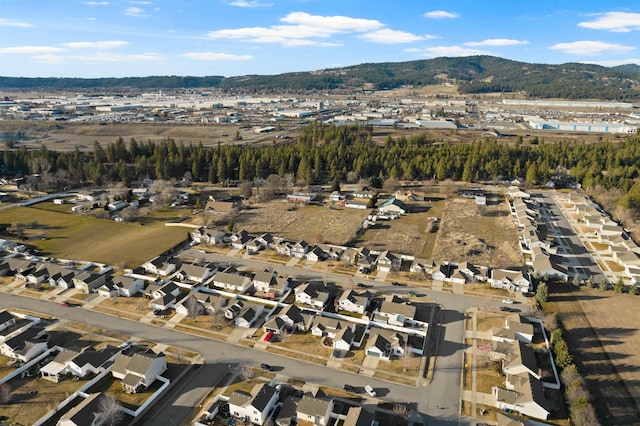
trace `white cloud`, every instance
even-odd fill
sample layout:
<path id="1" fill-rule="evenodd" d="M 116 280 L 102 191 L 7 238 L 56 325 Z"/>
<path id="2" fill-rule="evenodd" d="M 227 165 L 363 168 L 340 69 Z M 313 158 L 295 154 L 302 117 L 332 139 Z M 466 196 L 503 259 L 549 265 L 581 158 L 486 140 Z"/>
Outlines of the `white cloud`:
<path id="1" fill-rule="evenodd" d="M 615 32 L 629 32 L 635 30 L 640 30 L 640 13 L 620 12 L 606 12 L 608 13 L 596 14 L 597 18 L 592 21 L 582 22 L 578 23 L 578 26 L 591 29 L 604 30 Z"/>
<path id="2" fill-rule="evenodd" d="M 71 55 L 70 58 L 76 60 L 86 62 L 128 62 L 151 61 L 161 61 L 165 58 L 163 55 L 156 53 L 128 54 L 118 54 L 110 52 L 101 52 L 91 55 Z"/>
<path id="3" fill-rule="evenodd" d="M 125 41 L 114 40 L 110 40 L 112 41 L 106 40 L 108 41 L 85 42 L 79 41 L 81 42 L 71 42 L 62 44 L 66 47 L 73 48 L 79 48 L 102 49 L 107 49 L 120 47 L 130 44 Z"/>
<path id="4" fill-rule="evenodd" d="M 366 33 L 358 37 L 366 41 L 383 44 L 388 44 L 409 43 L 424 40 L 425 37 L 413 34 L 408 32 L 389 29 L 386 28 L 367 33 Z"/>
<path id="5" fill-rule="evenodd" d="M 629 64 L 633 64 L 640 65 L 640 58 L 631 58 L 627 59 L 614 60 L 594 61 L 585 61 L 585 63 L 589 63 L 603 66 L 607 67 L 611 67 L 620 65 Z"/>
<path id="6" fill-rule="evenodd" d="M 49 46 L 16 46 L 12 47 L 0 48 L 0 53 L 7 54 L 36 54 L 43 53 L 41 54 L 49 53 L 63 52 L 65 49 Z"/>
<path id="7" fill-rule="evenodd" d="M 59 55 L 53 54 L 44 54 L 42 55 L 38 55 L 31 57 L 32 61 L 34 62 L 46 64 L 58 64 L 63 62 L 63 57 Z"/>
<path id="8" fill-rule="evenodd" d="M 322 38 L 328 38 L 336 34 L 370 31 L 380 29 L 385 26 L 377 20 L 360 19 L 341 16 L 319 16 L 301 12 L 293 12 L 280 19 L 288 25 L 276 25 L 269 27 L 248 27 L 233 29 L 224 29 L 207 32 L 207 37 L 214 39 L 229 39 L 257 43 L 277 43 L 286 46 L 337 46 L 342 44 L 330 42 L 321 42 L 313 39 Z"/>
<path id="9" fill-rule="evenodd" d="M 582 55 L 586 56 L 591 55 L 597 55 L 603 52 L 611 52 L 622 53 L 629 52 L 635 49 L 634 47 L 611 43 L 608 43 L 600 41 L 575 41 L 577 42 L 559 43 L 552 46 L 548 49 L 555 50 L 559 50 L 567 54 Z"/>
<path id="10" fill-rule="evenodd" d="M 454 45 L 455 46 L 439 46 L 420 49 L 417 48 L 405 49 L 405 52 L 418 53 L 425 56 L 430 57 L 448 56 L 451 57 L 465 56 L 480 55 L 486 55 L 491 54 L 490 52 L 481 50 L 468 48 Z"/>
<path id="11" fill-rule="evenodd" d="M 135 17 L 143 17 L 147 16 L 144 10 L 140 8 L 134 7 L 130 7 L 124 10 L 125 15 Z"/>
<path id="12" fill-rule="evenodd" d="M 128 2 L 132 4 L 145 5 L 150 5 L 154 3 L 150 1 L 130 1 Z"/>
<path id="13" fill-rule="evenodd" d="M 253 59 L 253 55 L 239 55 L 223 53 L 215 52 L 189 52 L 182 55 L 190 59 L 206 61 L 216 61 L 233 60 L 235 61 L 240 60 L 249 60 Z"/>
<path id="14" fill-rule="evenodd" d="M 107 1 L 86 1 L 81 3 L 91 6 L 105 6 L 111 4 Z"/>
<path id="15" fill-rule="evenodd" d="M 457 13 L 438 10 L 434 11 L 432 11 L 424 13 L 423 17 L 434 19 L 449 19 L 458 18 L 459 16 Z"/>
<path id="16" fill-rule="evenodd" d="M 21 27 L 33 27 L 34 25 L 28 23 L 22 22 L 18 22 L 14 20 L 4 18 L 0 18 L 0 26 Z"/>
<path id="17" fill-rule="evenodd" d="M 505 46 L 522 45 L 530 43 L 526 40 L 504 39 L 486 39 L 479 42 L 468 42 L 463 44 L 466 46 L 472 47 L 487 46 Z"/>
<path id="18" fill-rule="evenodd" d="M 227 2 L 228 5 L 233 6 L 246 8 L 259 7 L 268 7 L 273 6 L 273 3 L 262 3 L 258 0 L 235 0 Z"/>

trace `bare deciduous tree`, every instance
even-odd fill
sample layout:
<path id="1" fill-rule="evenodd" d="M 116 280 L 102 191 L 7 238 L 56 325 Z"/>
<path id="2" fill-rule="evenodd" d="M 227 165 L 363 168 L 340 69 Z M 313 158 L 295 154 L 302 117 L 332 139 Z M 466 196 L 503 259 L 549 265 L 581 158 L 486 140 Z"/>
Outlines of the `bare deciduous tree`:
<path id="1" fill-rule="evenodd" d="M 6 382 L 1 384 L 0 385 L 0 404 L 4 405 L 9 403 L 12 397 L 13 393 L 13 389 L 10 383 Z"/>
<path id="2" fill-rule="evenodd" d="M 123 219 L 127 222 L 131 222 L 136 220 L 140 216 L 140 212 L 138 207 L 134 206 L 128 206 L 122 210 L 120 214 Z"/>
<path id="3" fill-rule="evenodd" d="M 203 307 L 199 300 L 193 295 L 190 295 L 185 302 L 185 306 L 187 310 L 189 318 L 195 320 L 203 311 Z"/>
<path id="4" fill-rule="evenodd" d="M 100 417 L 100 424 L 110 426 L 117 426 L 124 418 L 124 413 L 117 399 L 113 395 L 107 394 L 101 394 L 98 406 L 100 410 L 96 417 Z"/>
<path id="5" fill-rule="evenodd" d="M 249 380 L 254 377 L 254 375 L 253 370 L 251 366 L 247 364 L 243 365 L 240 370 L 240 374 L 244 381 L 245 380 Z"/>
<path id="6" fill-rule="evenodd" d="M 411 409 L 405 405 L 399 404 L 394 404 L 392 408 L 392 412 L 396 417 L 396 426 L 402 423 L 405 424 L 408 422 L 411 413 Z"/>

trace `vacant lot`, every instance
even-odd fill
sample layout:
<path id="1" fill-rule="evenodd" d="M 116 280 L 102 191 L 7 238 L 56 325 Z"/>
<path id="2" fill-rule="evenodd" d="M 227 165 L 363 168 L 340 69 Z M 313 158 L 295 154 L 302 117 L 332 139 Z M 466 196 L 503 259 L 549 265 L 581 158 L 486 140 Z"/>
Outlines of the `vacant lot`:
<path id="1" fill-rule="evenodd" d="M 468 261 L 483 266 L 520 268 L 524 262 L 518 246 L 518 239 L 515 225 L 506 203 L 478 207 L 473 199 L 469 199 L 456 197 L 447 199 L 442 215 L 442 219 L 432 257 L 436 260 L 446 260 L 456 262 Z"/>
<path id="2" fill-rule="evenodd" d="M 270 232 L 277 236 L 298 240 L 303 239 L 310 243 L 324 242 L 336 244 L 343 244 L 351 238 L 358 227 L 366 217 L 367 211 L 336 207 L 311 205 L 296 207 L 280 200 L 266 203 L 252 204 L 249 209 L 242 210 L 234 220 L 235 229 L 244 229 L 251 233 L 257 233 Z"/>
<path id="3" fill-rule="evenodd" d="M 640 312 L 637 307 L 640 300 L 637 296 L 589 289 L 584 289 L 574 292 L 571 285 L 550 285 L 551 295 L 550 302 L 546 304 L 545 311 L 557 312 L 565 331 L 564 336 L 568 343 L 577 366 L 585 379 L 599 415 L 604 424 L 637 424 L 640 414 L 640 332 L 637 327 L 640 322 Z"/>
<path id="4" fill-rule="evenodd" d="M 178 227 L 166 227 L 161 224 L 154 224 L 150 226 L 120 223 L 114 221 L 53 211 L 36 207 L 18 207 L 0 211 L 0 223 L 8 225 L 17 222 L 37 222 L 37 227 L 25 230 L 26 242 L 38 248 L 46 255 L 58 258 L 92 261 L 129 267 L 136 267 L 187 238 L 187 229 Z M 14 234 L 2 237 L 15 238 Z"/>
<path id="5" fill-rule="evenodd" d="M 433 223 L 430 218 L 434 217 L 440 219 L 445 205 L 444 199 L 427 202 L 407 202 L 412 212 L 394 220 L 380 220 L 372 227 L 362 234 L 355 245 L 366 246 L 371 249 L 380 251 L 389 250 L 393 252 L 416 256 L 422 258 L 430 258 L 436 241 L 437 232 L 431 232 Z"/>

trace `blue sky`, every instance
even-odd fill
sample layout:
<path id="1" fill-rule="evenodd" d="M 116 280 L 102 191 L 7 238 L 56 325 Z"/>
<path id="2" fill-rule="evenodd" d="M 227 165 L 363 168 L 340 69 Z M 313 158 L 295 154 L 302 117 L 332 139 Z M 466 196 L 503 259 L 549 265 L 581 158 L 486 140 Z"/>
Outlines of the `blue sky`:
<path id="1" fill-rule="evenodd" d="M 217 75 L 230 76 L 316 70 L 372 62 L 397 62 L 445 56 L 492 55 L 520 61 L 542 63 L 587 62 L 610 66 L 626 63 L 640 64 L 640 0 L 541 0 L 531 1 L 509 0 L 436 0 L 126 0 L 0 0 L 0 75 L 30 77 L 109 77 L 167 75 Z"/>

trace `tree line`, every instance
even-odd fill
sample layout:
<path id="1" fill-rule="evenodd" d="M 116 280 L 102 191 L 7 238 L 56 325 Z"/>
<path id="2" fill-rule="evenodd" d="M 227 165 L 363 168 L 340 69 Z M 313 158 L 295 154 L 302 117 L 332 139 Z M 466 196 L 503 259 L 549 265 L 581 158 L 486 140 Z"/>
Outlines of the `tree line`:
<path id="1" fill-rule="evenodd" d="M 92 152 L 50 150 L 43 146 L 39 150 L 5 149 L 0 157 L 0 174 L 7 176 L 24 176 L 36 174 L 50 182 L 53 187 L 92 183 L 99 185 L 118 181 L 128 185 L 147 177 L 155 179 L 182 179 L 187 173 L 192 180 L 215 182 L 264 180 L 271 175 L 292 175 L 298 183 L 325 183 L 329 181 L 356 182 L 360 179 L 372 179 L 374 186 L 388 178 L 412 180 L 445 179 L 473 182 L 494 180 L 502 176 L 524 178 L 531 185 L 543 184 L 552 177 L 570 172 L 570 176 L 586 188 L 597 186 L 606 189 L 615 189 L 624 194 L 620 201 L 627 208 L 640 209 L 640 138 L 636 136 L 613 142 L 582 143 L 574 141 L 547 143 L 534 137 L 526 142 L 520 137 L 512 144 L 491 138 L 456 144 L 446 143 L 433 139 L 426 133 L 417 133 L 410 136 L 388 137 L 383 144 L 373 143 L 371 126 L 338 126 L 313 123 L 304 128 L 294 143 L 273 143 L 269 146 L 249 147 L 240 144 L 205 147 L 201 143 L 177 144 L 172 138 L 159 142 L 130 140 L 127 144 L 121 137 L 104 147 L 95 141 Z"/>

